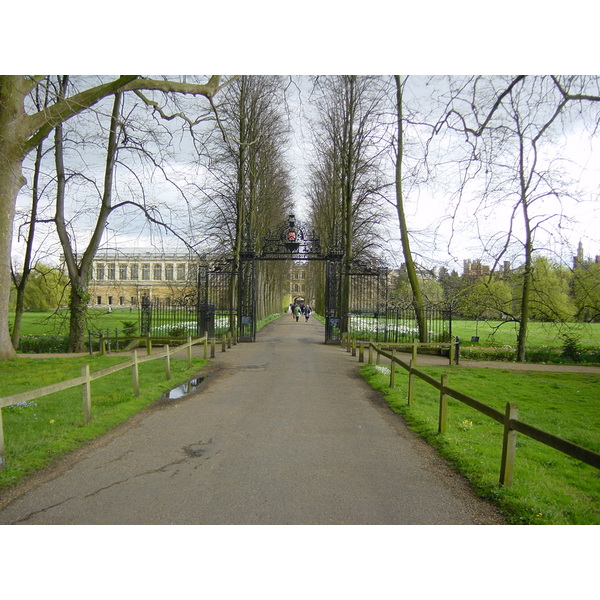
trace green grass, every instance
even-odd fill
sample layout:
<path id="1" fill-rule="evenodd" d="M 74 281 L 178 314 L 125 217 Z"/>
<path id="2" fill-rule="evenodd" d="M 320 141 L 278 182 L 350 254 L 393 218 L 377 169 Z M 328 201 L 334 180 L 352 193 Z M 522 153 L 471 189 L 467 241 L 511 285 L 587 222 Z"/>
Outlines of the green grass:
<path id="1" fill-rule="evenodd" d="M 374 388 L 384 393 L 391 408 L 403 416 L 411 429 L 426 439 L 464 475 L 468 478 L 479 495 L 495 502 L 511 522 L 517 524 L 600 524 L 600 471 L 520 434 L 518 438 L 513 487 L 507 488 L 498 484 L 502 444 L 502 427 L 493 420 L 449 397 L 447 434 L 438 434 L 439 391 L 418 379 L 415 388 L 415 401 L 412 407 L 407 406 L 408 377 L 404 369 L 397 369 L 395 390 L 389 390 L 389 376 L 373 366 L 364 366 L 362 374 Z M 517 402 L 521 421 L 600 453 L 600 375 L 519 372 L 491 369 L 462 368 L 454 366 L 445 368 L 419 367 L 422 371 L 439 379 L 442 373 L 448 373 L 450 387 L 465 393 L 503 412 L 508 401 Z"/>
<path id="2" fill-rule="evenodd" d="M 600 323 L 576 323 L 562 324 L 538 322 L 530 322 L 528 328 L 527 347 L 533 348 L 544 346 L 560 349 L 563 344 L 563 335 L 567 334 L 579 338 L 580 344 L 586 348 L 600 348 Z M 474 321 L 453 319 L 452 324 L 452 336 L 458 336 L 463 344 L 469 345 L 472 335 L 480 338 L 479 345 L 490 345 L 501 346 L 505 345 L 516 346 L 517 340 L 518 323 L 505 323 L 498 327 L 501 322 L 497 321 Z"/>
<path id="3" fill-rule="evenodd" d="M 78 387 L 38 399 L 23 406 L 2 408 L 5 444 L 6 467 L 0 474 L 0 491 L 13 485 L 46 466 L 54 460 L 94 439 L 159 399 L 163 392 L 173 388 L 197 374 L 207 363 L 205 359 L 194 358 L 190 369 L 187 365 L 187 359 L 182 351 L 182 357 L 171 357 L 171 380 L 166 382 L 164 360 L 159 359 L 139 365 L 140 383 L 140 398 L 133 395 L 131 369 L 126 369 L 91 383 L 93 422 L 85 426 L 83 419 L 81 387 Z M 7 396 L 80 376 L 82 364 L 89 364 L 91 373 L 126 360 L 128 356 L 95 356 L 82 357 L 35 359 L 22 357 L 0 364 L 0 396 Z"/>

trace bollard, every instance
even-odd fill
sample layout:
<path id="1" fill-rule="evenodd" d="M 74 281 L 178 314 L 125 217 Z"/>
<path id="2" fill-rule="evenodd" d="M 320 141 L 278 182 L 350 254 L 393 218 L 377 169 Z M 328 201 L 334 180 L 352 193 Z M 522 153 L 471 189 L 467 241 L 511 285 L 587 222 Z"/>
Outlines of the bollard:
<path id="1" fill-rule="evenodd" d="M 170 349 L 168 344 L 166 345 L 165 366 L 165 374 L 166 380 L 170 380 L 171 378 L 170 357 Z"/>
<path id="2" fill-rule="evenodd" d="M 390 388 L 394 390 L 395 384 L 395 367 L 394 354 L 394 350 L 392 347 L 391 352 L 390 373 Z"/>
<path id="3" fill-rule="evenodd" d="M 214 337 L 211 340 L 211 351 L 210 356 L 211 358 L 215 358 L 216 352 L 216 341 Z"/>
<path id="4" fill-rule="evenodd" d="M 500 484 L 508 487 L 512 486 L 513 479 L 514 463 L 516 452 L 517 431 L 510 428 L 510 420 L 517 420 L 519 415 L 518 404 L 513 402 L 507 402 L 505 412 L 502 457 L 501 459 Z"/>
<path id="5" fill-rule="evenodd" d="M 139 382 L 139 378 L 138 357 L 137 350 L 134 350 L 133 354 L 132 375 L 133 392 L 135 397 L 139 397 L 140 393 Z"/>
<path id="6" fill-rule="evenodd" d="M 447 430 L 447 409 L 448 403 L 447 396 L 445 393 L 445 389 L 447 386 L 448 375 L 442 373 L 441 378 L 440 399 L 439 412 L 439 416 L 438 433 L 445 434 Z"/>
<path id="7" fill-rule="evenodd" d="M 364 361 L 364 344 L 360 343 L 359 348 L 359 362 L 363 363 Z"/>
<path id="8" fill-rule="evenodd" d="M 91 406 L 90 372 L 88 364 L 83 364 L 82 369 L 81 375 L 85 378 L 85 382 L 82 385 L 82 397 L 84 417 L 84 422 L 87 424 L 91 423 L 92 419 Z"/>
<path id="9" fill-rule="evenodd" d="M 415 377 L 413 371 L 413 360 L 411 359 L 410 361 L 408 391 L 408 405 L 412 407 L 414 400 L 414 379 Z"/>

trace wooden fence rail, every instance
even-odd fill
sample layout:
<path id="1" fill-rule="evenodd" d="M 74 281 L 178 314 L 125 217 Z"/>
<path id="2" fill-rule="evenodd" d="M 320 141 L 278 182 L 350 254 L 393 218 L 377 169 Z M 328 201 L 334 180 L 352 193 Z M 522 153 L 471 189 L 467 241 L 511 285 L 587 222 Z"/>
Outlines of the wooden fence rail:
<path id="1" fill-rule="evenodd" d="M 210 339 L 206 334 L 201 338 L 193 339 L 188 335 L 187 342 L 171 350 L 167 344 L 166 351 L 142 357 L 138 356 L 137 350 L 134 351 L 131 359 L 104 369 L 90 373 L 88 364 L 82 366 L 82 376 L 40 388 L 0 398 L 0 471 L 5 468 L 5 456 L 4 435 L 2 421 L 2 408 L 38 399 L 51 394 L 73 388 L 82 385 L 82 397 L 84 421 L 88 425 L 92 420 L 90 382 L 128 368 L 132 368 L 132 384 L 135 397 L 139 397 L 139 364 L 163 358 L 165 359 L 165 377 L 168 381 L 171 377 L 170 370 L 170 356 L 187 349 L 188 366 L 192 365 L 192 346 L 199 344 L 204 344 L 204 358 L 208 358 L 208 344 L 211 343 L 211 357 L 214 358 L 215 339 Z M 231 336 L 228 332 L 223 338 L 223 352 L 227 342 L 231 340 Z"/>
<path id="2" fill-rule="evenodd" d="M 600 469 L 600 454 L 536 428 L 518 419 L 518 406 L 512 402 L 507 403 L 505 412 L 503 413 L 447 385 L 447 376 L 443 375 L 440 381 L 416 368 L 415 351 L 411 362 L 407 363 L 394 355 L 394 349 L 387 353 L 380 345 L 371 342 L 363 344 L 369 349 L 369 364 L 372 364 L 372 349 L 377 355 L 376 363 L 381 355 L 390 360 L 390 388 L 394 387 L 395 378 L 392 374 L 395 370 L 395 364 L 406 370 L 409 375 L 408 402 L 410 406 L 414 401 L 414 376 L 418 378 L 440 391 L 440 406 L 438 428 L 439 433 L 445 433 L 447 425 L 447 412 L 446 397 L 451 397 L 500 423 L 504 428 L 502 456 L 500 468 L 500 484 L 510 487 L 512 482 L 516 449 L 516 433 L 518 432 L 537 441 L 596 468 Z M 359 349 L 359 361 L 364 362 L 364 348 L 362 343 Z"/>

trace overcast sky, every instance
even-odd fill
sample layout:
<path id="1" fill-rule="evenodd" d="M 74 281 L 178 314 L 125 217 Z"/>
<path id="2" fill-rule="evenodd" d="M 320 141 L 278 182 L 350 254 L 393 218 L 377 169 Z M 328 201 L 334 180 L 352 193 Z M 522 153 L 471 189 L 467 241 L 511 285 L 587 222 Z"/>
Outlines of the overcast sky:
<path id="1" fill-rule="evenodd" d="M 95 11 L 93 22 L 82 20 L 79 28 L 74 15 L 66 31 L 64 14 L 77 4 L 65 1 L 63 17 L 42 3 L 28 28 L 31 34 L 46 32 L 51 25 L 67 32 L 41 53 L 34 47 L 24 48 L 17 58 L 9 53 L 10 33 L 1 40 L 15 67 L 4 72 L 67 72 L 78 74 L 135 72 L 166 73 L 201 72 L 290 74 L 339 73 L 409 73 L 416 74 L 471 73 L 592 73 L 597 69 L 596 31 L 593 19 L 581 18 L 583 3 L 573 2 L 567 14 L 539 16 L 537 7 L 521 2 L 506 2 L 500 7 L 483 7 L 480 2 L 429 2 L 426 7 L 395 7 L 387 2 L 372 2 L 360 15 L 337 3 L 308 2 L 293 7 L 274 2 L 228 3 L 231 14 L 218 7 L 174 3 L 158 24 L 155 11 L 140 10 L 137 4 L 118 4 L 120 23 L 131 24 L 126 31 L 155 32 L 155 37 L 122 34 L 113 25 L 112 2 L 108 2 L 103 10 Z M 435 220 L 449 206 L 444 198 L 412 196 L 408 205 L 409 227 L 425 234 L 415 239 L 415 249 L 426 254 L 424 244 L 436 243 L 436 249 L 428 251 L 433 261 L 460 264 L 463 259 L 479 253 L 478 243 L 469 241 L 471 216 L 468 211 L 458 219 L 464 230 L 453 241 L 453 253 L 447 253 L 448 223 L 440 226 Z M 599 254 L 600 215 L 596 201 L 578 206 L 579 229 L 569 236 L 570 245 L 575 247 L 581 237 L 588 255 Z M 598 161 L 588 162 L 580 177 L 598 189 Z M 302 165 L 297 166 L 296 202 L 302 204 Z M 117 235 L 118 219 L 114 218 L 109 226 L 108 237 Z M 89 43 L 94 31 L 102 34 L 102 42 Z M 489 220 L 493 228 L 503 219 Z M 569 249 L 553 249 L 567 255 Z M 187 29 L 189 23 L 199 23 L 193 28 Z"/>

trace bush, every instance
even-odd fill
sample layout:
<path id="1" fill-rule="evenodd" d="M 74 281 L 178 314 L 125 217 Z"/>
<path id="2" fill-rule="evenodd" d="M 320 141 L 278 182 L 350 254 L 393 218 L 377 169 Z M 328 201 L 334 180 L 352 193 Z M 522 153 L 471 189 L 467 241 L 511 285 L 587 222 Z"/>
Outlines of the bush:
<path id="1" fill-rule="evenodd" d="M 45 336 L 39 335 L 37 336 L 24 336 L 20 337 L 18 351 L 21 353 L 68 353 L 68 336 Z"/>
<path id="2" fill-rule="evenodd" d="M 584 352 L 583 348 L 581 347 L 579 338 L 569 335 L 563 336 L 562 355 L 563 357 L 571 360 L 576 363 L 581 362 Z"/>
<path id="3" fill-rule="evenodd" d="M 478 347 L 461 347 L 460 352 L 460 357 L 469 360 L 483 360 L 513 362 L 516 358 L 516 350 L 510 346 L 506 346 L 501 348 L 493 347 L 484 348 Z"/>

